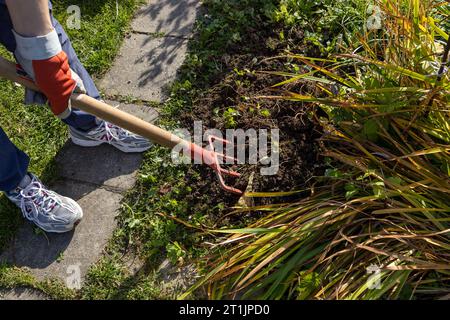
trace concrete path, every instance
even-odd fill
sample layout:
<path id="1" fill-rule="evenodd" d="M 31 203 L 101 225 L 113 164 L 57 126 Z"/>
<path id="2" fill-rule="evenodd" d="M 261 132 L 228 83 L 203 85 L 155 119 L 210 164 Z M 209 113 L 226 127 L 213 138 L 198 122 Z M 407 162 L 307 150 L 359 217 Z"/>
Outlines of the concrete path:
<path id="1" fill-rule="evenodd" d="M 9 248 L 0 255 L 0 261 L 28 268 L 39 280 L 51 277 L 61 278 L 71 288 L 80 287 L 90 266 L 99 259 L 116 226 L 115 219 L 124 193 L 134 185 L 136 172 L 141 162 L 141 155 L 122 153 L 107 145 L 95 148 L 80 148 L 68 141 L 57 157 L 58 168 L 60 180 L 51 187 L 57 192 L 77 200 L 84 211 L 84 218 L 75 231 L 67 234 L 45 234 L 32 225 L 28 223 L 19 231 Z M 184 61 L 187 45 L 199 6 L 199 0 L 153 0 L 147 2 L 137 13 L 132 24 L 132 33 L 125 39 L 119 54 L 110 71 L 98 83 L 101 90 L 109 96 L 122 99 L 132 98 L 144 101 L 144 105 L 123 104 L 113 101 L 108 102 L 149 122 L 155 121 L 158 115 L 156 111 L 145 104 L 147 102 L 161 102 L 165 99 L 168 85 L 175 79 L 177 70 Z M 28 297 L 34 295 L 28 292 L 26 296 L 13 291 L 2 295 L 8 297 Z M 36 299 L 43 298 L 37 295 Z"/>
<path id="2" fill-rule="evenodd" d="M 132 23 L 132 33 L 127 37 L 109 74 L 100 81 L 100 88 L 112 95 L 130 96 L 147 101 L 154 101 L 159 102 L 163 101 L 167 93 L 168 85 L 175 79 L 177 70 L 183 63 L 187 47 L 187 39 L 190 37 L 199 7 L 200 0 L 147 0 L 147 4 L 140 9 Z"/>

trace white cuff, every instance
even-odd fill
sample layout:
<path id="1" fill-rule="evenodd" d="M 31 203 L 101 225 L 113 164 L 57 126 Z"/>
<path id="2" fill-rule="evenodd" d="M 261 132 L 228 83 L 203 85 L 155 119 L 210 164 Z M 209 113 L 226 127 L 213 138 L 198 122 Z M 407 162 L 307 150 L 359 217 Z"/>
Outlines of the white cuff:
<path id="1" fill-rule="evenodd" d="M 58 118 L 63 120 L 70 116 L 72 111 L 71 106 L 70 99 L 69 102 L 67 109 L 65 110 L 61 113 L 55 116 L 59 117 Z"/>
<path id="2" fill-rule="evenodd" d="M 57 32 L 54 28 L 51 32 L 46 35 L 34 37 L 24 37 L 18 34 L 13 30 L 12 31 L 14 35 L 17 44 L 16 49 L 20 54 L 24 58 L 30 60 L 45 60 L 50 58 L 56 55 L 62 51 L 62 49 Z"/>

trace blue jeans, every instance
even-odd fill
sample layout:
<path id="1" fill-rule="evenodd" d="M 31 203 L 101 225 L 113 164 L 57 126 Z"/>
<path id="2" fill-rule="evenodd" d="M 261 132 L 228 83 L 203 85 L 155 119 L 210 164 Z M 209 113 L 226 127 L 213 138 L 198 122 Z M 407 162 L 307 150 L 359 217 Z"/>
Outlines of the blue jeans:
<path id="1" fill-rule="evenodd" d="M 12 143 L 3 130 L 0 127 L 0 191 L 10 191 L 17 187 L 20 182 L 27 172 L 29 161 L 29 157 Z M 101 99 L 99 93 L 92 79 L 79 60 L 63 28 L 56 19 L 52 16 L 53 25 L 59 36 L 63 51 L 67 54 L 70 66 L 80 77 L 83 81 L 87 95 L 97 99 Z M 0 0 L 0 43 L 4 45 L 10 52 L 15 52 L 16 44 L 12 31 L 12 22 L 7 7 Z M 80 130 L 88 130 L 96 126 L 96 117 L 79 110 L 74 109 L 69 117 L 63 120 L 68 125 Z M 42 104 L 47 102 L 46 97 L 39 93 L 34 92 L 26 89 L 25 102 Z"/>

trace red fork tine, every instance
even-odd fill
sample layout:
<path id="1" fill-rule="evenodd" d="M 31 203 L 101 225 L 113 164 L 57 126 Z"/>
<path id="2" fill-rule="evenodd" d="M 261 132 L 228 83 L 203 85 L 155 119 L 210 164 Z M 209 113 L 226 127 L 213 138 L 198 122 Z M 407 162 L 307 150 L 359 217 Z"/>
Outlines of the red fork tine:
<path id="1" fill-rule="evenodd" d="M 232 157 L 222 154 L 216 152 L 216 154 L 217 156 L 225 159 L 229 159 L 233 161 L 233 163 L 238 161 L 237 160 L 237 159 L 233 157 Z"/>
<path id="2" fill-rule="evenodd" d="M 214 136 L 209 136 L 208 140 L 211 147 L 211 151 L 191 143 L 190 147 L 191 151 L 191 156 L 194 160 L 200 156 L 203 162 L 213 169 L 216 174 L 220 184 L 221 188 L 228 192 L 238 195 L 242 195 L 244 193 L 243 191 L 228 185 L 225 182 L 223 175 L 228 175 L 234 177 L 240 177 L 239 173 L 235 171 L 225 169 L 221 167 L 219 161 L 219 157 L 232 159 L 236 162 L 236 159 L 217 152 L 214 149 L 213 140 L 218 140 L 224 142 L 225 144 L 230 142 Z"/>
<path id="3" fill-rule="evenodd" d="M 217 177 L 218 177 L 219 183 L 222 188 L 223 189 L 231 193 L 238 195 L 242 195 L 243 193 L 244 192 L 236 188 L 226 185 L 222 176 L 220 172 L 220 170 L 216 170 L 213 168 L 216 173 Z M 239 175 L 238 172 L 237 174 Z"/>
<path id="4" fill-rule="evenodd" d="M 238 161 L 236 158 L 228 156 L 222 153 L 219 153 L 214 150 L 214 141 L 220 141 L 224 144 L 229 144 L 230 142 L 222 138 L 210 135 L 208 138 L 211 149 L 215 160 L 214 162 L 214 166 L 211 166 L 216 173 L 220 184 L 223 189 L 227 191 L 238 195 L 242 195 L 243 191 L 233 187 L 226 185 L 222 174 L 231 176 L 236 177 L 240 177 L 239 173 L 235 171 L 225 169 L 221 167 L 219 161 L 219 156 L 223 159 L 229 159 L 233 160 L 233 163 Z"/>
<path id="5" fill-rule="evenodd" d="M 231 144 L 231 142 L 222 138 L 216 136 L 210 135 L 208 137 L 209 144 L 211 148 L 211 150 L 218 156 L 216 157 L 220 157 L 223 159 L 227 159 L 232 160 L 233 165 L 236 161 L 237 164 L 237 159 L 233 157 L 231 157 L 222 153 L 219 153 L 215 151 L 214 146 L 214 141 L 219 141 L 223 143 L 224 145 Z"/>
<path id="6" fill-rule="evenodd" d="M 220 167 L 219 170 L 220 168 L 220 172 L 234 177 L 240 177 L 240 174 L 237 172 L 224 169 Z"/>

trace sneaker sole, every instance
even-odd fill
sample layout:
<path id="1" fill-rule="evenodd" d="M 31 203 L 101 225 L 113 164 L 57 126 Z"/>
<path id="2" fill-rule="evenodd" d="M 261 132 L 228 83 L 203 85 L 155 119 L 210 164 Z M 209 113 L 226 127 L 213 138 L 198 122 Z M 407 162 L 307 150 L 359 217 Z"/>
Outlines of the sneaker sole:
<path id="1" fill-rule="evenodd" d="M 61 234 L 73 231 L 76 227 L 81 221 L 84 215 L 82 208 L 79 205 L 76 201 L 73 201 L 73 203 L 77 208 L 80 213 L 80 217 L 73 223 L 71 228 L 66 230 L 50 230 L 38 225 L 38 224 L 35 223 L 38 227 L 48 233 L 54 233 Z"/>
<path id="2" fill-rule="evenodd" d="M 74 144 L 79 146 L 86 147 L 95 147 L 99 146 L 103 144 L 110 144 L 106 142 L 90 140 L 84 140 L 71 136 L 71 139 Z M 132 149 L 112 144 L 109 145 L 111 145 L 121 151 L 125 153 L 141 153 L 148 150 L 151 146 L 150 147 L 140 148 L 136 148 Z"/>
<path id="3" fill-rule="evenodd" d="M 74 222 L 74 225 L 78 225 L 82 219 L 84 215 L 83 209 L 81 207 L 75 200 L 72 200 L 74 205 L 77 207 L 80 213 L 80 216 L 77 221 Z"/>

